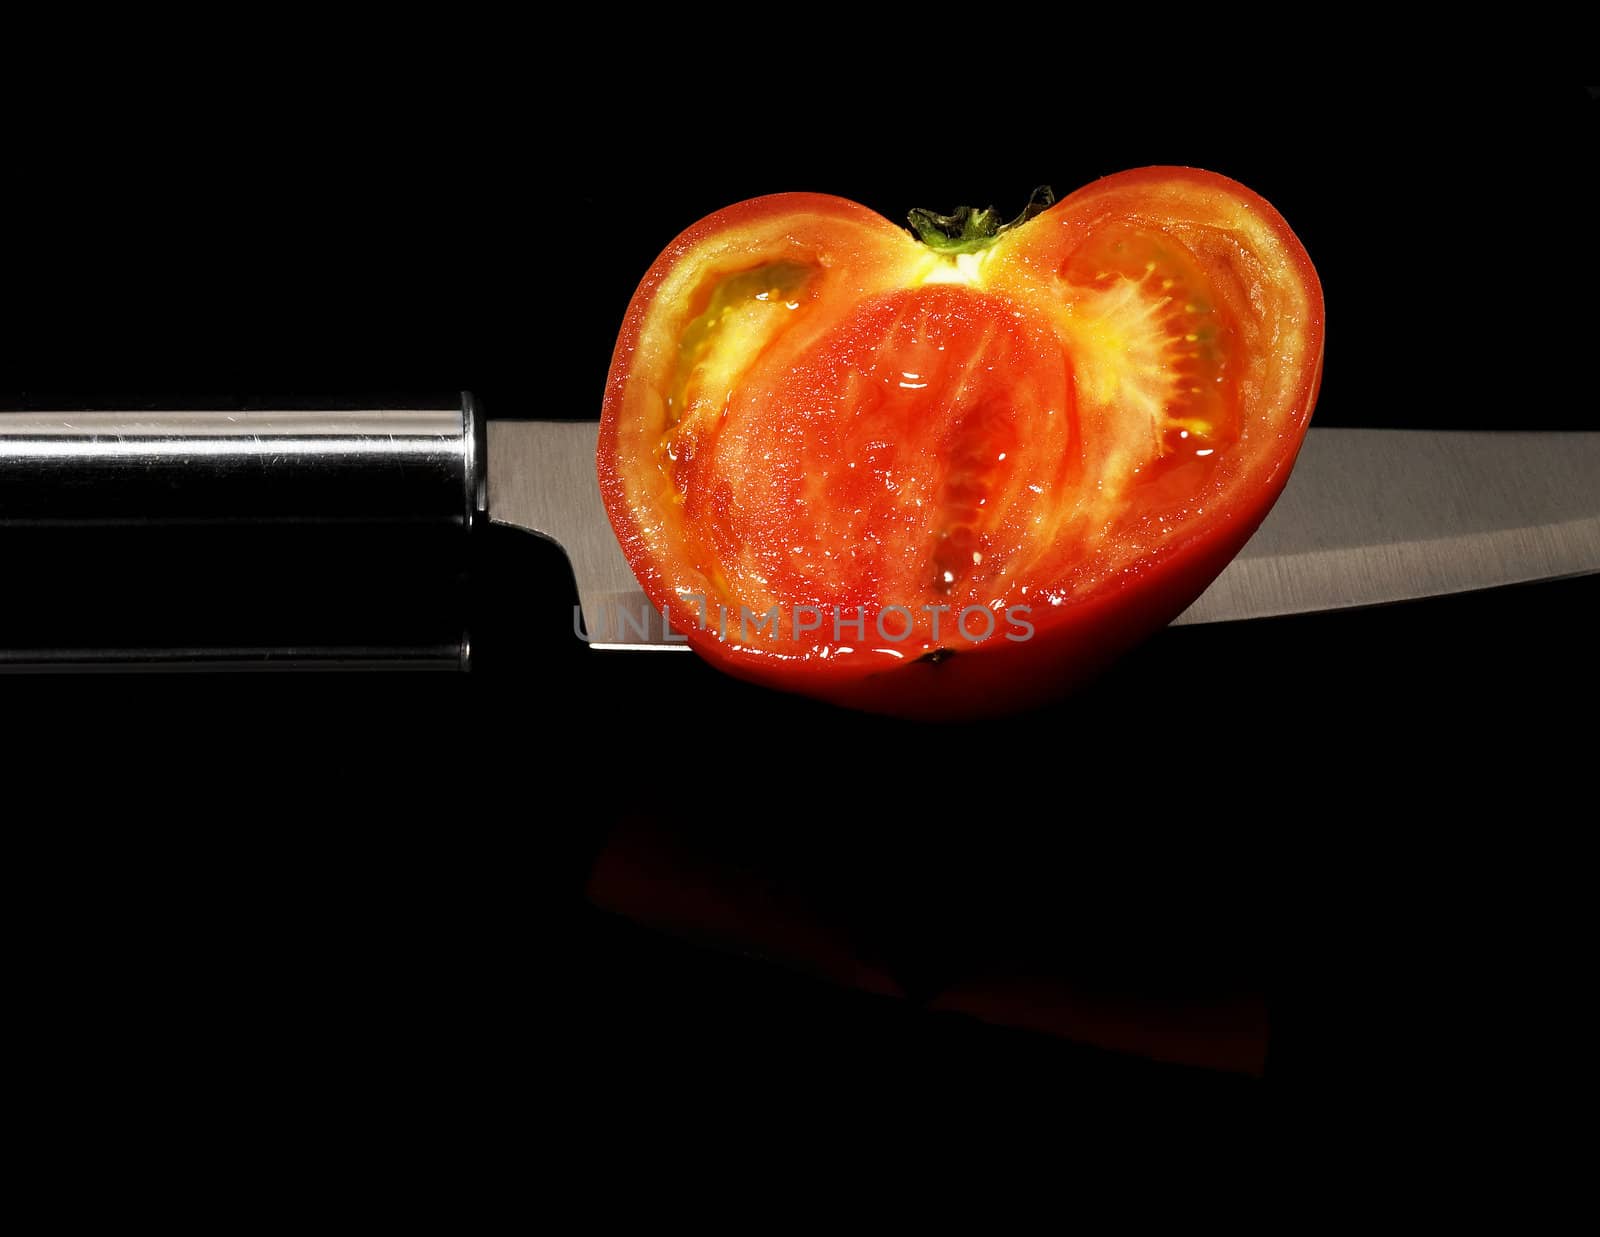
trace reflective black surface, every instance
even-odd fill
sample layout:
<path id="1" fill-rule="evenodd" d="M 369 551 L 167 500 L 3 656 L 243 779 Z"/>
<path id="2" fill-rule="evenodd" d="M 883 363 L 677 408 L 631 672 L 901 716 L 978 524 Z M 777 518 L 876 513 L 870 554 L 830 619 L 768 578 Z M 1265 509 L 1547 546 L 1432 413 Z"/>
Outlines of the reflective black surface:
<path id="1" fill-rule="evenodd" d="M 1266 1088 L 1335 1101 L 1365 1083 L 1391 1101 L 1417 1078 L 1519 1062 L 1514 1036 L 1560 1025 L 1577 906 L 1574 834 L 1592 801 L 1593 579 L 1363 613 L 1164 633 L 1087 693 L 1048 711 L 982 727 L 930 728 L 843 714 L 732 683 L 692 660 L 592 654 L 570 642 L 571 584 L 556 553 L 532 540 L 490 534 L 475 547 L 478 670 L 470 678 L 6 682 L 6 753 L 34 891 L 36 1010 L 85 1053 L 109 1038 L 113 1064 L 141 1052 L 226 1069 L 243 1053 L 269 1078 L 341 1077 L 387 1112 L 402 1061 L 425 1090 L 449 1076 L 523 1104 L 554 1075 L 546 1110 L 598 1131 L 637 1121 L 641 1106 L 736 1094 L 779 1105 L 800 1079 L 848 1094 L 1010 1096 L 1061 1110 L 1072 1101 L 1176 1098 L 1209 1112 L 1257 1106 L 1264 1090 L 1247 1077 L 1109 1053 L 1116 1040 L 993 1026 L 940 1000 L 996 976 L 1049 976 L 1070 1003 L 1150 1021 L 1243 1000 L 1269 1012 Z M 1307 243 L 1328 294 L 1328 359 L 1318 425 L 1596 429 L 1587 362 L 1596 314 L 1578 258 L 1595 200 L 1595 106 L 1585 91 L 1431 85 L 1269 102 L 1253 91 L 1155 92 L 1144 102 L 957 109 L 932 127 L 869 91 L 828 108 L 804 92 L 766 95 L 766 138 L 735 141 L 710 120 L 662 123 L 655 93 L 636 124 L 563 123 L 509 70 L 446 114 L 402 102 L 347 140 L 316 141 L 316 118 L 243 111 L 229 157 L 178 137 L 139 148 L 106 139 L 88 162 L 51 159 L 6 296 L 9 399 L 80 401 L 104 396 L 475 388 L 492 415 L 595 416 L 617 325 L 637 278 L 675 233 L 712 209 L 763 191 L 819 188 L 896 216 L 976 200 L 1015 205 L 1040 181 L 1062 189 L 1144 162 L 1194 163 L 1237 177 L 1275 203 Z M 671 873 L 667 888 L 761 890 L 794 931 L 727 910 L 684 925 L 653 884 L 595 886 L 597 857 Z M 806 975 L 819 951 L 893 981 L 894 1000 Z M 398 197 L 394 189 L 445 165 L 471 182 L 459 195 Z M 420 771 L 413 745 L 444 729 L 451 758 Z M 154 187 L 108 211 L 107 195 L 129 184 Z M 750 934 L 784 966 L 739 956 Z"/>

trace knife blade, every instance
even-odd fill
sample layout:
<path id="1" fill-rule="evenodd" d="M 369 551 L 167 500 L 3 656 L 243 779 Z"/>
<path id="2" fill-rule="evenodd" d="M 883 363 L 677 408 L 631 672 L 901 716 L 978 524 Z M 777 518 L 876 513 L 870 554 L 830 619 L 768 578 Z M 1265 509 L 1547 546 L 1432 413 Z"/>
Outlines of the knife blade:
<path id="1" fill-rule="evenodd" d="M 1363 607 L 1600 572 L 1600 433 L 1471 432 L 1314 428 L 1309 434 L 1283 494 L 1248 544 L 1177 623 L 1208 623 Z"/>
<path id="2" fill-rule="evenodd" d="M 1312 428 L 1279 502 L 1238 556 L 1176 623 L 1213 623 L 1378 605 L 1600 571 L 1600 433 L 1470 432 Z M 596 424 L 497 420 L 488 424 L 488 510 L 491 521 L 532 531 L 563 546 L 572 564 L 586 635 L 593 647 L 608 650 L 682 651 L 632 574 L 606 516 L 595 477 Z"/>

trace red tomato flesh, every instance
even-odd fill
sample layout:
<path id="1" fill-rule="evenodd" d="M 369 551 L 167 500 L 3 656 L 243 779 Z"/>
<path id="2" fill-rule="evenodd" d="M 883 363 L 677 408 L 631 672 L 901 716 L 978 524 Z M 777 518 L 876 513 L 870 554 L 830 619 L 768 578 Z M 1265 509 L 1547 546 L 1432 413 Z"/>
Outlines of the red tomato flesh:
<path id="1" fill-rule="evenodd" d="M 1273 208 L 1239 185 L 1208 173 L 1157 167 L 1098 181 L 974 252 L 940 253 L 846 200 L 794 193 L 753 200 L 714 214 L 679 237 L 647 274 L 628 311 L 608 382 L 597 465 L 609 515 L 643 587 L 705 658 L 739 676 L 859 707 L 923 717 L 973 716 L 1032 704 L 1063 691 L 1180 613 L 1243 544 L 1281 490 L 1311 414 L 1323 354 L 1321 290 L 1303 249 Z"/>

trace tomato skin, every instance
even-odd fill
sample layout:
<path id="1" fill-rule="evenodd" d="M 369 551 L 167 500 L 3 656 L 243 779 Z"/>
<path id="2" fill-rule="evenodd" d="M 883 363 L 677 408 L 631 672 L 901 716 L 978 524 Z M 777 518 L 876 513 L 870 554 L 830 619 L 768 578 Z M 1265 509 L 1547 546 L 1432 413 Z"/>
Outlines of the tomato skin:
<path id="1" fill-rule="evenodd" d="M 822 194 L 781 194 L 742 202 L 706 217 L 677 238 L 652 266 L 629 304 L 608 377 L 597 461 L 603 496 L 624 552 L 644 588 L 704 658 L 739 678 L 865 710 L 928 719 L 993 716 L 1045 702 L 1076 686 L 1179 615 L 1241 549 L 1283 490 L 1312 412 L 1321 372 L 1324 304 L 1306 251 L 1271 206 L 1236 182 L 1192 168 L 1146 168 L 1098 180 L 1002 238 L 980 259 L 945 262 L 866 207 Z M 924 623 L 900 649 L 859 647 L 824 630 L 816 646 L 797 635 L 769 644 L 720 634 L 715 602 L 855 554 L 898 530 L 897 554 L 833 582 L 830 598 L 878 605 L 982 598 L 1029 605 L 1030 639 L 930 640 Z M 1018 394 L 999 424 L 986 427 L 948 390 L 881 398 L 865 379 L 873 351 L 897 366 L 912 335 L 983 360 L 966 334 L 946 325 L 963 314 L 1030 342 L 1033 354 L 999 367 Z M 886 427 L 872 446 L 900 450 L 887 487 L 925 496 L 927 504 L 888 506 L 853 523 L 836 474 L 831 509 L 791 516 L 853 449 L 834 441 L 861 421 L 860 390 Z M 951 458 L 982 455 L 990 433 L 1037 471 L 1060 464 L 1081 477 L 1022 488 L 999 474 L 950 481 Z M 777 561 L 788 541 L 820 547 L 803 568 Z M 941 585 L 932 565 L 961 567 L 971 550 L 974 578 Z M 958 437 L 906 454 L 933 424 Z M 975 496 L 1004 489 L 1003 510 L 977 511 Z M 808 601 L 789 585 L 751 603 Z M 1028 541 L 1028 514 L 1056 533 Z M 685 593 L 708 598 L 690 610 Z"/>

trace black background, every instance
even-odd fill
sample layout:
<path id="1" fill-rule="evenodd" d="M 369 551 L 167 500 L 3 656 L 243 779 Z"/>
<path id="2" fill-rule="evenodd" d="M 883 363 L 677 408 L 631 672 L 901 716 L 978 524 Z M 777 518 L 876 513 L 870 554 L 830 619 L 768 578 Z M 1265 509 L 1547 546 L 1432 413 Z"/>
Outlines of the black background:
<path id="1" fill-rule="evenodd" d="M 1591 783 L 1596 588 L 1582 580 L 1368 612 L 1165 633 L 1076 700 L 1008 723 L 936 728 L 857 717 L 725 681 L 692 660 L 590 654 L 567 637 L 572 584 L 559 553 L 497 532 L 476 547 L 479 672 L 467 677 L 1 679 L 19 1019 L 37 1035 L 39 1071 L 138 1124 L 139 1114 L 240 1115 L 326 1139 L 327 1128 L 454 1131 L 492 1157 L 515 1157 L 530 1124 L 656 1139 L 680 1110 L 792 1113 L 799 1102 L 893 1110 L 909 1100 L 1002 1099 L 1053 1114 L 1175 1100 L 1200 1117 L 1264 1111 L 1275 1092 L 1340 1105 L 1358 1090 L 1379 1106 L 1561 1055 L 1573 899 L 1569 851 Z M 1039 182 L 1063 191 L 1124 167 L 1183 162 L 1232 175 L 1273 201 L 1302 237 L 1324 280 L 1330 325 L 1318 425 L 1591 429 L 1596 105 L 1585 90 L 1440 82 L 1403 89 L 1160 89 L 1134 99 L 1030 83 L 882 90 L 780 56 L 708 75 L 597 63 L 592 83 L 557 89 L 510 56 L 322 56 L 300 49 L 158 70 L 104 51 L 48 90 L 15 85 L 6 173 L 3 402 L 12 407 L 236 401 L 475 390 L 491 415 L 594 418 L 625 301 L 661 247 L 704 213 L 746 196 L 794 188 L 839 193 L 900 220 L 912 206 L 1020 205 Z M 583 898 L 585 872 L 613 820 L 644 819 L 824 908 L 914 996 L 882 1001 L 599 914 Z M 951 979 L 1018 961 L 1109 990 L 1265 993 L 1274 1021 L 1266 1084 L 1124 1057 L 920 1009 Z M 83 606 L 138 607 L 134 589 L 65 580 Z"/>

